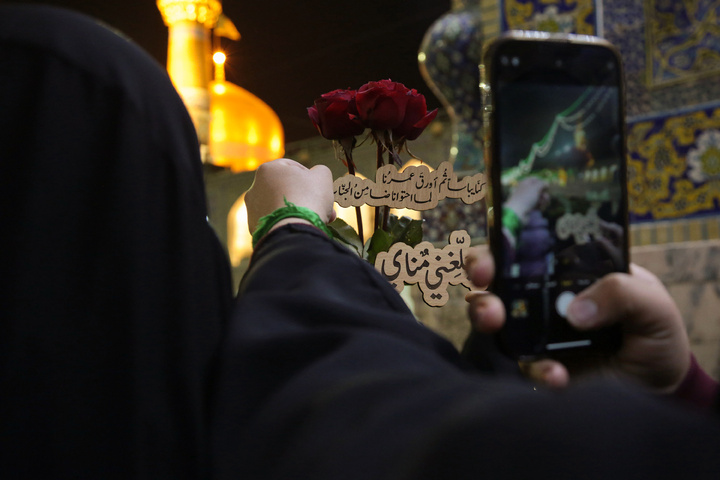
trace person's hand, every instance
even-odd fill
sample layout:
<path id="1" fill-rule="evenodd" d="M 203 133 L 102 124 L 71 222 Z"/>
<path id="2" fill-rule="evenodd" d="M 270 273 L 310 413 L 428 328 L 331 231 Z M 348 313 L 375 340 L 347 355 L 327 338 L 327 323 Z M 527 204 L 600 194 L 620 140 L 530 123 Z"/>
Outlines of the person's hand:
<path id="1" fill-rule="evenodd" d="M 690 353 L 689 342 L 683 320 L 674 302 L 660 281 L 653 274 L 641 267 L 632 264 L 630 274 L 615 273 L 604 277 L 577 295 L 567 308 L 568 322 L 579 330 L 590 330 L 618 323 L 622 327 L 623 341 L 621 349 L 604 364 L 566 365 L 554 360 L 541 360 L 525 366 L 525 373 L 537 382 L 552 387 L 566 387 L 575 375 L 608 374 L 632 378 L 657 393 L 671 393 L 680 385 L 690 366 Z M 468 295 L 470 321 L 476 330 L 486 333 L 493 333 L 501 328 L 505 320 L 504 306 L 498 297 L 489 293 L 477 291 Z M 467 261 L 468 275 L 475 285 L 482 289 L 491 281 L 494 274 L 494 264 L 487 250 L 475 249 Z"/>
<path id="2" fill-rule="evenodd" d="M 529 212 L 536 209 L 544 210 L 550 202 L 550 198 L 548 190 L 548 186 L 546 182 L 536 177 L 527 177 L 518 183 L 513 190 L 506 202 L 504 206 L 514 211 L 521 221 L 526 222 Z"/>
<path id="3" fill-rule="evenodd" d="M 328 223 L 335 218 L 334 206 L 333 180 L 330 169 L 323 165 L 315 166 L 309 169 L 291 159 L 278 159 L 261 165 L 256 172 L 254 181 L 251 187 L 247 192 L 245 198 L 248 214 L 248 227 L 252 233 L 255 229 L 260 218 L 271 213 L 277 209 L 285 206 L 285 200 L 298 206 L 308 208 L 317 213 L 324 222 Z M 276 227 L 289 222 L 296 222 L 309 223 L 301 219 L 291 218 L 279 222 Z"/>

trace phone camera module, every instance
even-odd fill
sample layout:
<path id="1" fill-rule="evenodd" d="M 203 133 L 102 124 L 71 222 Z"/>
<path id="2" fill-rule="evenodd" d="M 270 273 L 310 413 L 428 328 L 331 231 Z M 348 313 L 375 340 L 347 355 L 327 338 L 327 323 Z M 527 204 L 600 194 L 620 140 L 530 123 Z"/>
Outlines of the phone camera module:
<path id="1" fill-rule="evenodd" d="M 501 59 L 501 63 L 503 66 L 507 66 L 509 64 L 509 60 L 507 56 L 502 56 Z"/>
<path id="2" fill-rule="evenodd" d="M 513 67 L 518 67 L 520 62 L 518 57 L 514 57 L 511 59 L 511 63 Z"/>

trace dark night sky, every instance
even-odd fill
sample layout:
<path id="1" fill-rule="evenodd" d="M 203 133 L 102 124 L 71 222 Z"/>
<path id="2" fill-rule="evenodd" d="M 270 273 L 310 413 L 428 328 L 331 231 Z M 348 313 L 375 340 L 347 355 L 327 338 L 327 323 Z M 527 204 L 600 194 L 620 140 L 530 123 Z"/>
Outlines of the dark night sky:
<path id="1" fill-rule="evenodd" d="M 319 94 L 338 88 L 357 88 L 368 81 L 390 78 L 426 94 L 429 109 L 440 106 L 419 73 L 416 56 L 425 32 L 435 20 L 450 9 L 450 0 L 368 0 L 362 1 L 332 0 L 223 0 L 223 11 L 235 24 L 243 37 L 236 43 L 223 38 L 223 46 L 228 56 L 226 67 L 227 79 L 257 95 L 278 113 L 283 124 L 288 142 L 315 136 L 316 132 L 307 117 L 306 109 Z M 70 8 L 96 17 L 125 33 L 164 65 L 167 53 L 167 31 L 154 0 L 17 0 L 13 3 L 43 3 Z"/>

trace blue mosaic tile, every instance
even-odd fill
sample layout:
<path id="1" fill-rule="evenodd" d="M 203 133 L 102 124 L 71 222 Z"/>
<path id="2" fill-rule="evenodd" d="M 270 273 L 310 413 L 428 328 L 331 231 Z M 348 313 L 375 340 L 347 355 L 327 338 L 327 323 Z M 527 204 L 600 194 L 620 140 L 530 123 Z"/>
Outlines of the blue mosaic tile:
<path id="1" fill-rule="evenodd" d="M 720 214 L 720 101 L 709 104 L 630 119 L 628 123 L 628 180 L 631 222 L 641 222 L 699 217 Z"/>
<path id="2" fill-rule="evenodd" d="M 648 53 L 647 76 L 650 85 L 655 86 L 672 83 L 720 72 L 720 38 L 717 34 L 718 30 L 717 18 L 720 13 L 720 4 L 714 1 L 705 0 L 689 2 L 681 0 L 664 0 L 662 1 L 646 1 L 645 8 L 647 31 L 647 49 Z"/>
<path id="3" fill-rule="evenodd" d="M 504 0 L 500 2 L 501 24 L 502 30 L 527 30 L 595 35 L 598 33 L 598 11 L 595 0 Z"/>
<path id="4" fill-rule="evenodd" d="M 454 136 L 454 144 L 449 156 L 456 172 L 473 171 L 484 171 L 484 164 L 482 146 L 482 108 L 479 88 L 479 74 L 478 65 L 481 61 L 482 37 L 482 25 L 479 5 L 468 5 L 462 8 L 452 10 L 438 19 L 427 31 L 420 48 L 421 57 L 420 69 L 427 83 L 448 110 L 453 120 Z"/>

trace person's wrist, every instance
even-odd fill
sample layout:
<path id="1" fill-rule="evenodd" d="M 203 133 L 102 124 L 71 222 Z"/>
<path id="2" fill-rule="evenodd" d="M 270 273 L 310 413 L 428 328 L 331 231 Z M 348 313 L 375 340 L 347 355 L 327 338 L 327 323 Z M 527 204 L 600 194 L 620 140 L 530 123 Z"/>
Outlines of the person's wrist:
<path id="1" fill-rule="evenodd" d="M 267 231 L 266 235 L 276 230 L 285 225 L 292 224 L 304 224 L 314 226 L 313 223 L 308 220 L 302 218 L 294 217 L 291 217 L 281 220 L 276 223 Z"/>
<path id="2" fill-rule="evenodd" d="M 674 389 L 670 396 L 685 402 L 707 409 L 711 408 L 716 400 L 718 393 L 718 383 L 703 370 L 698 363 L 694 355 L 691 355 L 688 369 L 679 385 Z"/>
<path id="3" fill-rule="evenodd" d="M 260 218 L 257 226 L 252 235 L 252 241 L 253 247 L 257 246 L 260 240 L 273 230 L 289 223 L 306 223 L 315 227 L 323 231 L 327 235 L 332 238 L 332 233 L 318 213 L 308 208 L 295 205 L 285 199 L 285 206 L 277 209 L 271 213 Z"/>

